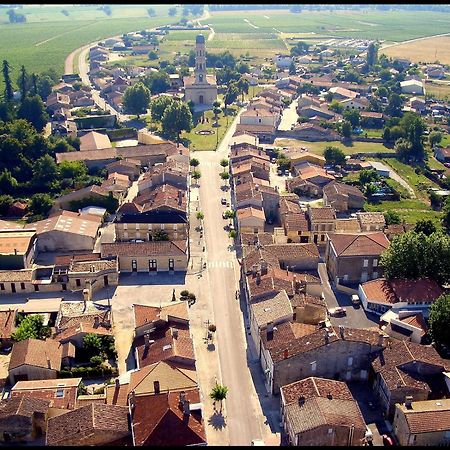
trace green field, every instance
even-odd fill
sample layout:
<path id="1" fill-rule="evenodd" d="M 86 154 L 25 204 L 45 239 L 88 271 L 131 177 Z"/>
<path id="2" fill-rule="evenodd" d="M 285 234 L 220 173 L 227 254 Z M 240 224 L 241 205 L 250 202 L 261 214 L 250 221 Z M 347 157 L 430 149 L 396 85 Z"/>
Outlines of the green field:
<path id="1" fill-rule="evenodd" d="M 403 11 L 397 12 L 389 11 L 385 12 L 343 11 L 325 11 L 315 12 L 309 11 L 298 14 L 293 14 L 283 10 L 269 11 L 261 11 L 212 12 L 211 17 L 201 22 L 211 25 L 217 33 L 229 32 L 236 33 L 252 33 L 271 32 L 275 29 L 285 33 L 308 32 L 333 37 L 342 37 L 376 39 L 381 39 L 387 41 L 401 41 L 448 32 L 450 25 L 450 14 L 437 12 L 409 12 Z M 243 20 L 247 19 L 250 23 Z"/>
<path id="2" fill-rule="evenodd" d="M 212 12 L 210 17 L 201 22 L 213 26 L 216 36 L 206 44 L 212 53 L 229 49 L 235 56 L 248 52 L 259 59 L 287 49 L 279 33 L 300 33 L 309 38 L 350 37 L 379 38 L 388 41 L 399 41 L 448 32 L 450 28 L 450 14 L 427 12 L 361 12 L 347 11 L 290 13 L 286 10 L 257 11 Z M 176 16 L 170 18 L 167 12 L 170 5 L 151 5 L 156 11 L 156 17 L 149 18 L 146 5 L 111 5 L 112 13 L 109 17 L 95 5 L 59 5 L 45 6 L 31 5 L 17 10 L 27 16 L 27 24 L 9 24 L 6 13 L 7 8 L 0 8 L 0 36 L 2 59 L 7 59 L 13 68 L 12 79 L 16 81 L 19 68 L 23 64 L 29 72 L 40 72 L 52 67 L 62 73 L 65 59 L 71 51 L 85 44 L 111 36 L 174 22 L 180 19 L 180 6 Z M 195 31 L 170 33 L 161 47 L 161 57 L 167 58 L 179 51 L 189 52 Z M 68 16 L 61 14 L 63 9 L 69 12 Z"/>
<path id="3" fill-rule="evenodd" d="M 278 147 L 290 146 L 301 147 L 306 147 L 311 152 L 317 154 L 322 155 L 325 148 L 329 146 L 334 146 L 339 148 L 347 155 L 351 155 L 357 153 L 396 153 L 393 149 L 385 147 L 382 143 L 354 142 L 350 145 L 345 145 L 341 142 L 337 141 L 319 142 L 311 142 L 292 139 L 276 138 L 274 145 Z"/>

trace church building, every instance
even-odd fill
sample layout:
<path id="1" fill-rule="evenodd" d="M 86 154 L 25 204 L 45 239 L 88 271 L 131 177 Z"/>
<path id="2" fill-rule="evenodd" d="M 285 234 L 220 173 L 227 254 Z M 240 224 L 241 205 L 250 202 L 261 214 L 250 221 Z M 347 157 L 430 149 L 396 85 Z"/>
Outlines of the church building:
<path id="1" fill-rule="evenodd" d="M 212 108 L 212 104 L 217 98 L 217 87 L 215 75 L 211 75 L 207 74 L 206 69 L 205 39 L 203 35 L 196 35 L 196 52 L 194 76 L 187 76 L 183 79 L 185 90 L 185 101 L 188 102 L 192 100 L 197 110 L 204 110 Z"/>

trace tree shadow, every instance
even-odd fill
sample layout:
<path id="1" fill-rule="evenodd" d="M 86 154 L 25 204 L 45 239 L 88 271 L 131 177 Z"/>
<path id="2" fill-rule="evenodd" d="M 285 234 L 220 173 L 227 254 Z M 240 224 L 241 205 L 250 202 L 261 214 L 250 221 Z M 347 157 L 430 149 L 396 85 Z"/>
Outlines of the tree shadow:
<path id="1" fill-rule="evenodd" d="M 207 346 L 207 350 L 210 351 L 214 351 L 215 349 L 215 344 L 213 343 L 209 343 Z"/>
<path id="2" fill-rule="evenodd" d="M 208 424 L 214 428 L 216 430 L 220 430 L 227 426 L 226 425 L 225 419 L 222 414 L 222 413 L 215 411 L 213 415 L 208 419 Z"/>

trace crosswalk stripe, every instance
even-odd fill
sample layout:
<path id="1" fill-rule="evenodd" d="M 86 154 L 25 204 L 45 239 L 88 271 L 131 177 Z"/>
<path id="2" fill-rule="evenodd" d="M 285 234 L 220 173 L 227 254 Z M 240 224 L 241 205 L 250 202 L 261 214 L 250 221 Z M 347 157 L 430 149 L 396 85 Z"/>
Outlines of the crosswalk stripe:
<path id="1" fill-rule="evenodd" d="M 208 268 L 233 268 L 233 261 L 229 260 L 215 260 L 211 261 L 208 261 Z"/>

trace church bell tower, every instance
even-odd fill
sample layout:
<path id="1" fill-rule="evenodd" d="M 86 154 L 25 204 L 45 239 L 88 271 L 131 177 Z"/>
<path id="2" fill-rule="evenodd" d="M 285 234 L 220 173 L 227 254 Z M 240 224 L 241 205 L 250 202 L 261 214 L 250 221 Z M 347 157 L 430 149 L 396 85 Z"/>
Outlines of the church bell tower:
<path id="1" fill-rule="evenodd" d="M 205 39 L 203 35 L 196 35 L 196 46 L 195 69 L 195 84 L 206 84 L 206 66 L 205 43 Z"/>

